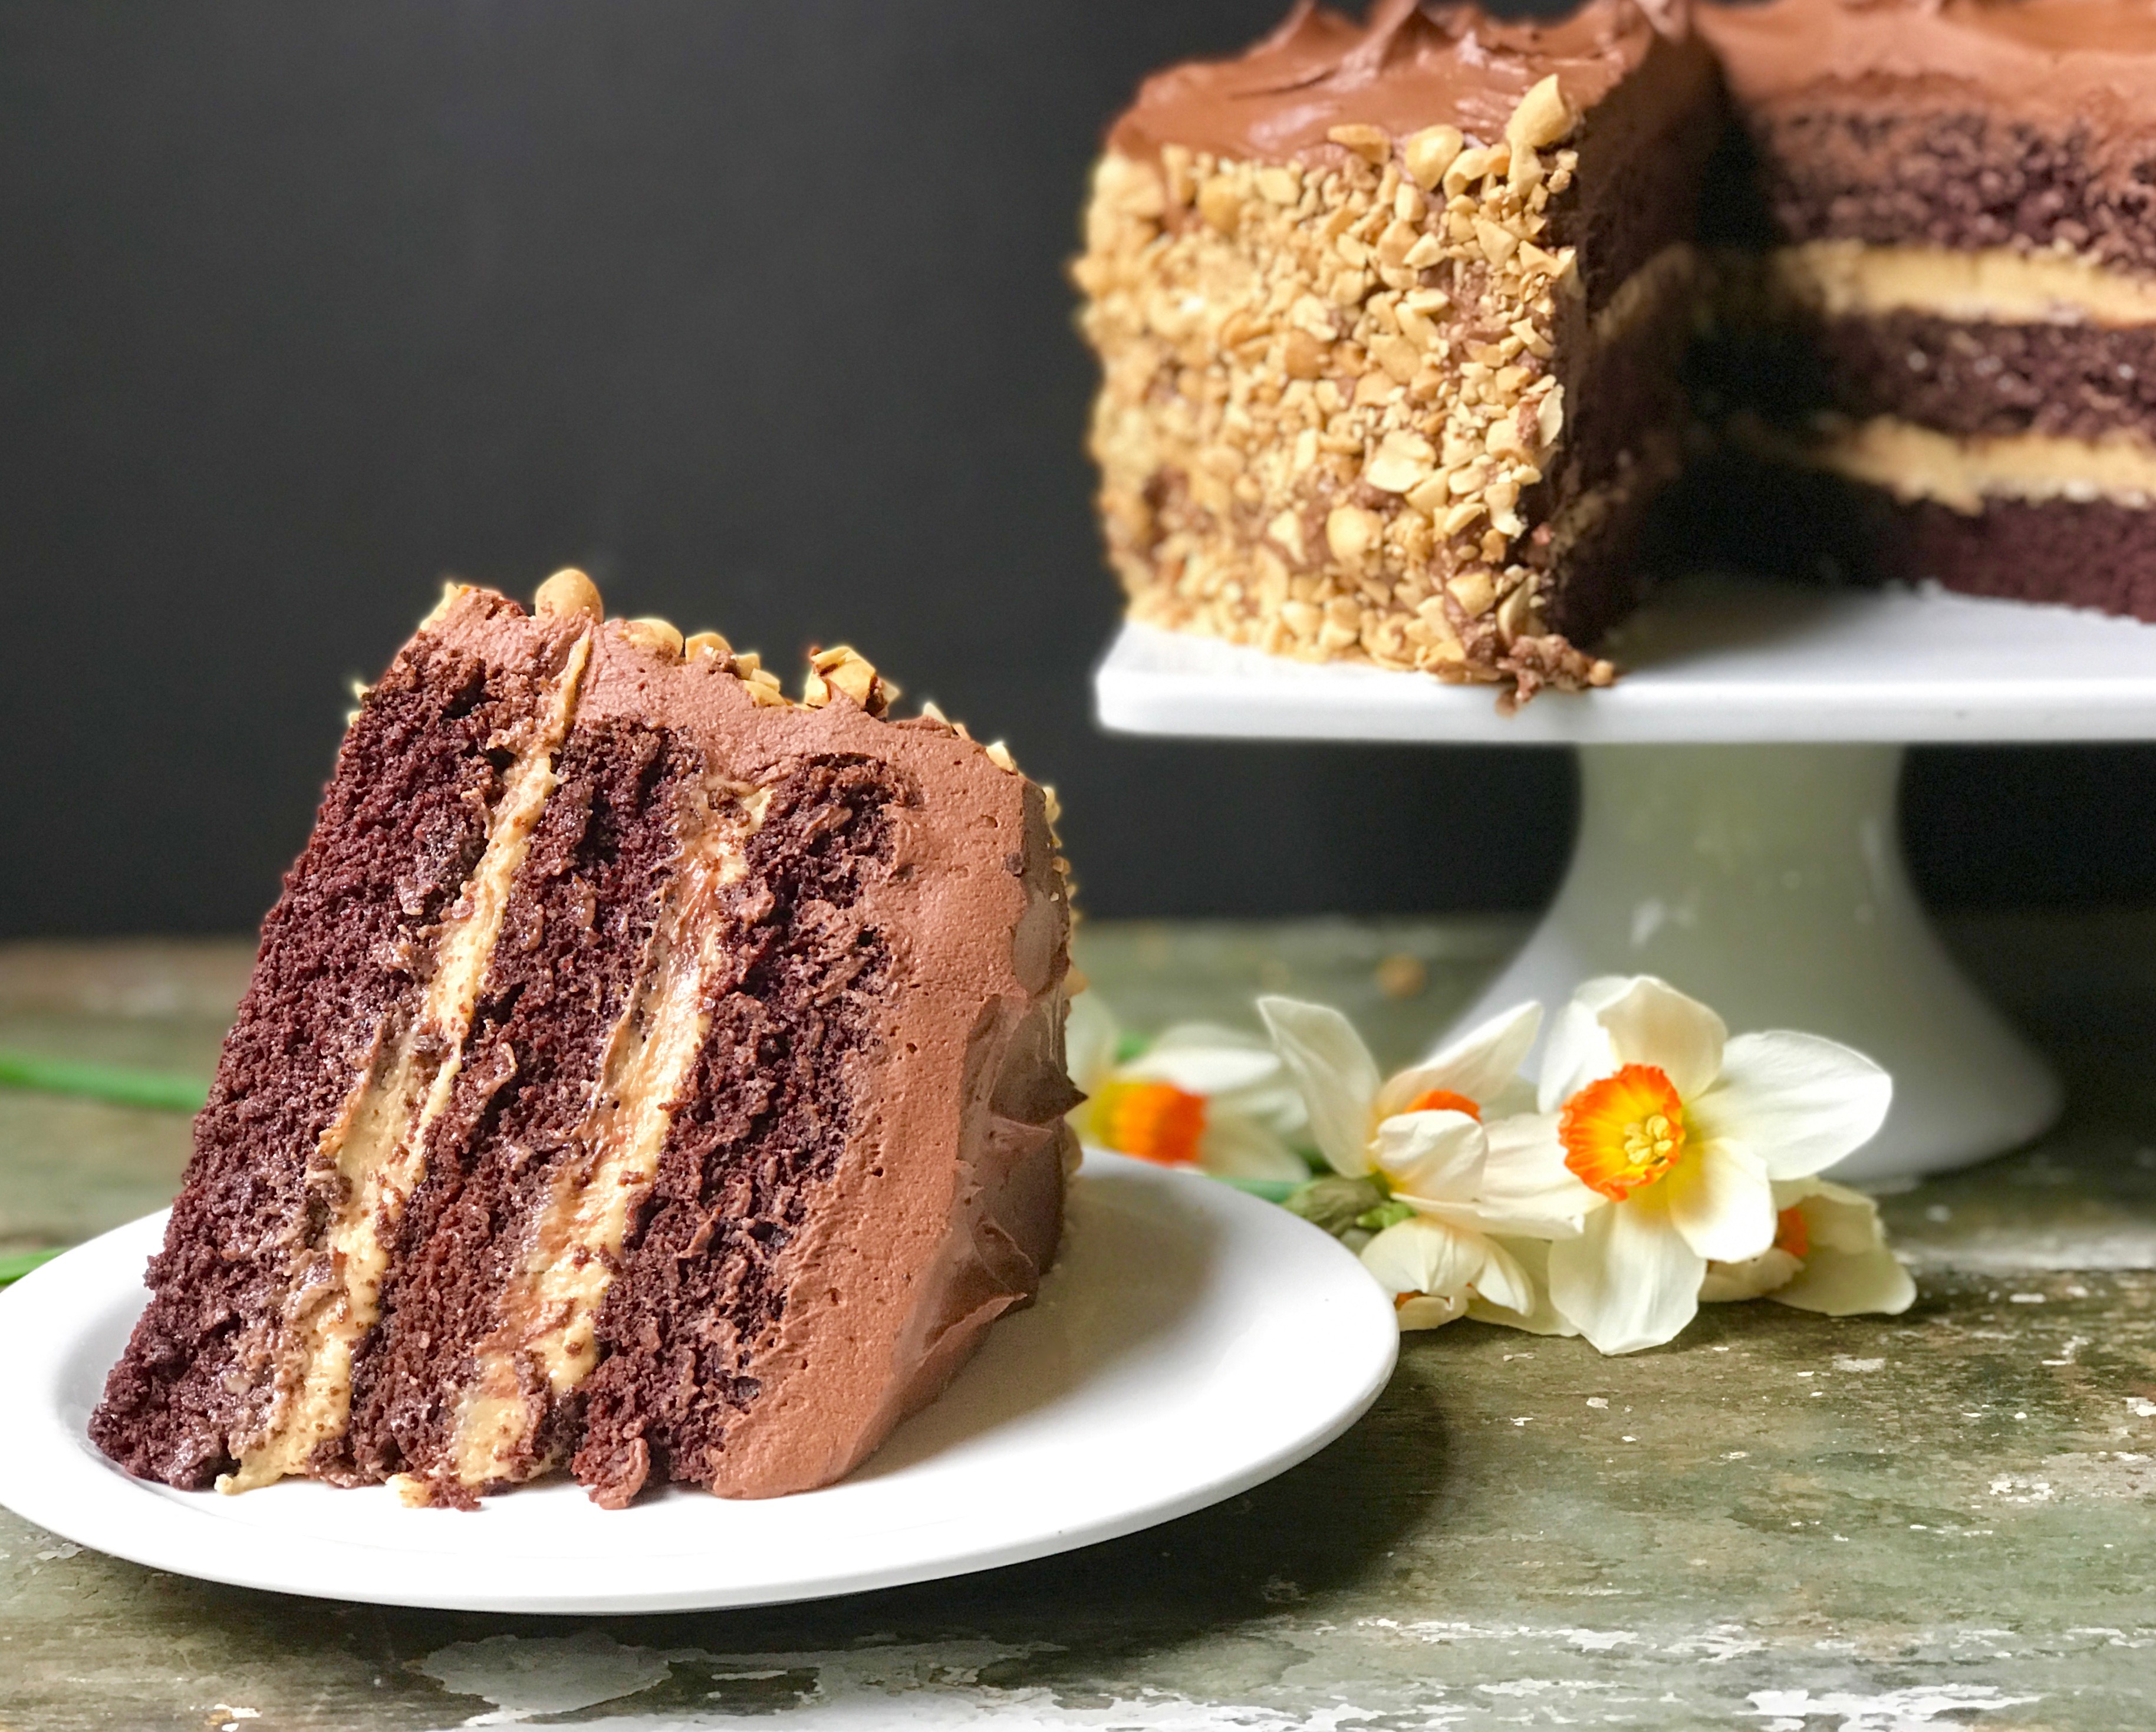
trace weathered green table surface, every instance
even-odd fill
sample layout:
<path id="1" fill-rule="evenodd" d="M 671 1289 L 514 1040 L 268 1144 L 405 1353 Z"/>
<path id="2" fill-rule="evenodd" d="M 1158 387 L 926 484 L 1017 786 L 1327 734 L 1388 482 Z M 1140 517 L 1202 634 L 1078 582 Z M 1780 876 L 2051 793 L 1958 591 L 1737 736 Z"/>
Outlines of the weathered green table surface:
<path id="1" fill-rule="evenodd" d="M 1314 1461 L 1231 1503 L 1120 1542 L 990 1574 L 817 1604 L 741 1612 L 603 1619 L 459 1616 L 282 1599 L 151 1571 L 76 1549 L 0 1511 L 0 1729 L 435 1727 L 522 1722 L 660 1728 L 760 1720 L 797 1726 L 1201 1728 L 1625 1725 L 1894 1732 L 1919 1728 L 2138 1728 L 2156 1725 L 2156 917 L 1999 918 L 1953 927 L 1957 946 L 2068 1074 L 2070 1117 L 2034 1150 L 1888 1197 L 1889 1222 L 1919 1275 L 1919 1303 L 1902 1319 L 1829 1322 L 1767 1304 L 1718 1308 L 1671 1348 L 1627 1359 L 1468 1323 L 1408 1340 L 1392 1385 L 1368 1418 Z M 1089 925 L 1081 961 L 1124 1020 L 1142 1027 L 1191 1013 L 1245 1021 L 1254 991 L 1284 990 L 1337 1002 L 1366 1023 L 1387 1061 L 1411 1057 L 1500 960 L 1516 929 L 1499 922 Z M 246 970 L 244 945 L 132 944 L 0 949 L 0 1046 L 206 1071 Z M 77 1239 L 162 1204 L 187 1146 L 182 1118 L 0 1090 L 0 1251 Z"/>

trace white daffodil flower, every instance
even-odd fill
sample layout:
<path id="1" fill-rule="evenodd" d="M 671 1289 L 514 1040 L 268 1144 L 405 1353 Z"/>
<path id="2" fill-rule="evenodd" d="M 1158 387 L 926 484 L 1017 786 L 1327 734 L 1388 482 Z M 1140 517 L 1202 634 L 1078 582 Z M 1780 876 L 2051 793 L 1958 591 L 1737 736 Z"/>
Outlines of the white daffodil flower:
<path id="1" fill-rule="evenodd" d="M 1874 1313 L 1898 1315 L 1914 1301 L 1914 1280 L 1888 1249 L 1876 1202 L 1866 1195 L 1814 1177 L 1774 1185 L 1779 1220 L 1774 1245 L 1758 1256 L 1742 1263 L 1709 1262 L 1699 1295 L 1704 1303 L 1722 1303 L 1765 1297 L 1794 1307 L 1835 1316 Z"/>
<path id="2" fill-rule="evenodd" d="M 1232 1029 L 1195 1022 L 1171 1026 L 1136 1056 L 1118 1061 L 1122 1032 L 1097 993 L 1087 992 L 1072 1002 L 1065 1034 L 1066 1063 L 1074 1083 L 1090 1097 L 1070 1114 L 1070 1122 L 1083 1141 L 1165 1165 L 1194 1166 L 1220 1177 L 1296 1182 L 1308 1178 L 1309 1166 L 1290 1143 L 1306 1122 L 1302 1101 L 1275 1051 L 1261 1038 Z"/>
<path id="3" fill-rule="evenodd" d="M 1486 1306 L 1503 1321 L 1537 1314 L 1543 1305 L 1536 1284 L 1500 1235 L 1542 1238 L 1578 1231 L 1580 1219 L 1597 1202 L 1509 1117 L 1483 1122 L 1491 1108 L 1527 1102 L 1517 1073 L 1539 1028 L 1540 1006 L 1527 1003 L 1490 1019 L 1420 1063 L 1384 1080 L 1353 1025 L 1337 1009 L 1270 996 L 1257 1007 L 1306 1104 L 1312 1137 L 1337 1173 L 1376 1181 L 1389 1199 L 1377 1213 L 1389 1217 L 1358 1253 L 1374 1277 L 1394 1294 L 1403 1329 L 1431 1327 Z"/>
<path id="4" fill-rule="evenodd" d="M 1709 1262 L 1742 1265 L 1771 1251 L 1779 1226 L 1774 1184 L 1809 1178 L 1862 1145 L 1883 1122 L 1892 1093 L 1888 1074 L 1864 1055 L 1827 1038 L 1779 1031 L 1729 1038 L 1722 1019 L 1707 1007 L 1650 976 L 1599 978 L 1584 984 L 1553 1025 L 1543 1065 L 1539 1101 L 1562 1165 L 1605 1202 L 1586 1217 L 1580 1236 L 1552 1243 L 1548 1264 L 1549 1294 L 1558 1311 L 1604 1354 L 1631 1352 L 1672 1340 L 1695 1316 Z"/>
<path id="5" fill-rule="evenodd" d="M 1493 1238 L 1436 1217 L 1415 1214 L 1383 1228 L 1359 1253 L 1362 1262 L 1380 1284 L 1394 1295 L 1399 1327 L 1404 1330 L 1435 1327 L 1467 1314 L 1476 1298 L 1505 1312 L 1523 1314 L 1534 1311 L 1538 1302 L 1532 1280 L 1517 1259 Z"/>

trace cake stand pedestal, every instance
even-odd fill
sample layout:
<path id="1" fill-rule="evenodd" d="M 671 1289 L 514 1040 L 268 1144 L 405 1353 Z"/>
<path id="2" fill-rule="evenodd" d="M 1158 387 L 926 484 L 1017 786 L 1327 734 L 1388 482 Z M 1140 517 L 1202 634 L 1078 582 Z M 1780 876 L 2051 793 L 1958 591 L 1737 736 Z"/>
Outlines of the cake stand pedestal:
<path id="1" fill-rule="evenodd" d="M 1127 624 L 1095 677 L 1098 719 L 1111 730 L 1187 737 L 1569 746 L 1578 751 L 1582 794 L 1579 834 L 1565 882 L 1537 930 L 1460 1023 L 1528 997 L 1559 1004 L 1583 979 L 1609 973 L 1656 973 L 1714 1006 L 1737 1031 L 1786 1026 L 1832 1036 L 1868 1052 L 1894 1074 L 1895 1104 L 1879 1136 L 1837 1171 L 1857 1181 L 1947 1170 L 2004 1152 L 2047 1127 L 2061 1104 L 2057 1078 L 1969 982 L 1942 945 L 1911 888 L 1900 845 L 1896 797 L 1907 744 L 2156 740 L 2156 628 L 2095 614 L 1928 592 L 1833 591 L 1703 579 L 1670 587 L 1611 646 L 1626 675 L 1611 689 L 1578 696 L 1546 693 L 1512 718 L 1496 714 L 1492 691 L 1359 667 L 1298 664 L 1208 639 Z"/>

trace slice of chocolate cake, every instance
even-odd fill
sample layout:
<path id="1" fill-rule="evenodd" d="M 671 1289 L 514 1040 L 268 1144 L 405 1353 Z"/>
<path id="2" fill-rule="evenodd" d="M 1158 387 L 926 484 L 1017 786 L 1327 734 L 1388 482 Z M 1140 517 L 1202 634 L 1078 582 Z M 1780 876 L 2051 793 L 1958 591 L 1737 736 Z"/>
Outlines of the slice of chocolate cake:
<path id="1" fill-rule="evenodd" d="M 1720 53 L 1754 157 L 1769 247 L 1763 294 L 1728 311 L 1723 351 L 1707 365 L 1726 408 L 1749 402 L 1753 416 L 1732 423 L 1738 445 L 1774 465 L 1741 556 L 1750 562 L 1938 581 L 1973 592 L 2086 605 L 2156 619 L 2156 11 L 2128 0 L 1776 0 L 1702 12 L 1700 26 Z"/>
<path id="2" fill-rule="evenodd" d="M 91 1422 L 93 1440 L 128 1470 L 178 1486 L 242 1490 L 295 1473 L 346 1483 L 394 1478 L 409 1499 L 456 1504 L 567 1466 L 608 1506 L 672 1480 L 762 1497 L 839 1478 L 950 1380 L 997 1314 L 1030 1298 L 1057 1245 L 1074 1094 L 1061 1062 L 1069 911 L 1050 797 L 939 715 L 890 720 L 890 689 L 850 650 L 816 656 L 799 704 L 750 655 L 652 620 L 606 623 L 589 581 L 567 571 L 542 587 L 534 615 L 484 589 L 453 589 L 355 714 L 313 834 L 271 915 L 150 1283 L 153 1296 Z"/>
<path id="3" fill-rule="evenodd" d="M 1693 315 L 1696 198 L 1724 116 L 1714 69 L 1682 9 L 1599 0 L 1559 23 L 1502 23 L 1475 8 L 1382 2 L 1361 24 L 1303 0 L 1278 30 L 1236 60 L 1180 66 L 1151 79 L 1112 129 L 1094 179 L 1085 254 L 1074 268 L 1104 376 L 1091 428 L 1108 547 L 1137 619 L 1307 658 L 1354 659 L 1532 689 L 1606 683 L 1611 669 L 1584 650 L 1640 597 L 1638 547 L 1651 501 L 1676 470 L 1683 402 L 1676 363 Z"/>

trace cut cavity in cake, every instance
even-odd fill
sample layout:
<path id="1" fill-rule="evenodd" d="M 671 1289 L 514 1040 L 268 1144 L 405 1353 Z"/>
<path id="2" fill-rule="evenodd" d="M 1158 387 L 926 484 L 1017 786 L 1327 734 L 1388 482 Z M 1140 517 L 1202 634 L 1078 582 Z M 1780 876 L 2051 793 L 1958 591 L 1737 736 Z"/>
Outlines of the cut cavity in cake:
<path id="1" fill-rule="evenodd" d="M 1723 116 L 1711 61 L 1681 15 L 1602 0 L 1558 24 L 1503 23 L 1476 9 L 1384 1 L 1363 24 L 1303 3 L 1276 32 L 1236 60 L 1180 66 L 1151 79 L 1112 129 L 1096 176 L 1076 279 L 1088 298 L 1082 324 L 1104 369 L 1091 437 L 1110 553 L 1138 619 L 1308 658 L 1342 658 L 1532 690 L 1606 684 L 1611 669 L 1583 649 L 1639 598 L 1638 549 L 1653 500 L 1677 471 L 1683 405 L 1676 362 L 1692 319 L 1696 197 Z"/>
<path id="2" fill-rule="evenodd" d="M 95 1442 L 130 1471 L 177 1485 L 242 1490 L 299 1473 L 345 1484 L 393 1478 L 412 1499 L 458 1504 L 565 1467 L 608 1506 L 672 1480 L 750 1497 L 814 1487 L 844 1474 L 950 1379 L 997 1314 L 1031 1298 L 1055 1250 L 1071 1139 L 1062 1048 L 1069 908 L 1050 796 L 939 715 L 891 720 L 889 687 L 850 649 L 819 653 L 796 704 L 754 656 L 656 621 L 603 622 L 597 590 L 572 571 L 544 585 L 533 614 L 484 589 L 454 589 L 360 704 L 310 841 L 272 913 L 150 1284 L 153 1296 L 91 1422 Z"/>
<path id="3" fill-rule="evenodd" d="M 1751 556 L 1805 566 L 1822 559 L 1866 575 L 1929 578 L 1973 592 L 2084 605 L 2156 619 L 2156 13 L 2118 0 L 1773 0 L 1764 5 L 1703 9 L 1699 23 L 1722 59 L 1750 151 L 1767 249 L 1759 292 L 1725 310 L 1722 352 L 1709 356 L 1739 448 L 1768 467 L 1752 476 L 1764 504 Z"/>

